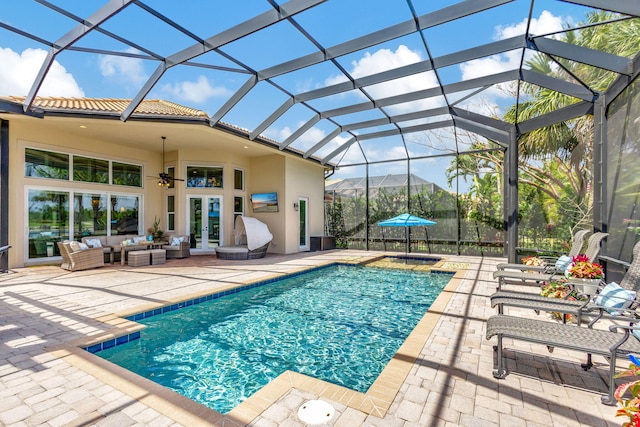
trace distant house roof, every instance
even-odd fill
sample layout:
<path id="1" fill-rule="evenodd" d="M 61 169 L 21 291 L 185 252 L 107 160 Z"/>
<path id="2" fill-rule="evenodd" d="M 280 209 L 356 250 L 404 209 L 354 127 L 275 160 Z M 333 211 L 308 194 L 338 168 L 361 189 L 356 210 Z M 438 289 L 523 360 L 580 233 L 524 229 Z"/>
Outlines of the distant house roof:
<path id="1" fill-rule="evenodd" d="M 390 174 L 381 176 L 370 176 L 368 187 L 370 191 L 375 193 L 382 188 L 388 189 L 390 191 L 398 191 L 403 188 L 407 188 L 409 178 L 412 190 L 424 189 L 426 187 L 430 192 L 434 193 L 444 189 L 437 185 L 421 178 L 413 174 Z M 332 183 L 325 186 L 325 192 L 339 194 L 342 196 L 352 196 L 358 193 L 362 194 L 367 187 L 366 177 L 357 177 L 355 178 L 346 178 Z"/>
<path id="2" fill-rule="evenodd" d="M 48 111 L 64 111 L 85 112 L 94 114 L 98 113 L 122 114 L 131 101 L 130 99 L 103 98 L 75 98 L 53 97 L 35 97 L 34 106 Z M 207 119 L 208 115 L 206 112 L 174 103 L 169 101 L 156 99 L 154 100 L 143 100 L 134 111 L 134 114 L 147 116 L 184 117 Z M 24 103 L 25 97 L 21 96 L 9 96 L 1 98 L 18 103 Z"/>

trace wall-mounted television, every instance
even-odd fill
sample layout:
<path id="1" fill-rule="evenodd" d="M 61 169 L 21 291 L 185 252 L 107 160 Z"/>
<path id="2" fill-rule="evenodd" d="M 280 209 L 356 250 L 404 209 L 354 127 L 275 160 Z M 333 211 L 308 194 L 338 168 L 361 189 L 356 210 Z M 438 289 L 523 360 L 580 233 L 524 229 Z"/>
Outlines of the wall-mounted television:
<path id="1" fill-rule="evenodd" d="M 254 213 L 269 212 L 278 212 L 278 200 L 276 192 L 270 192 L 266 193 L 256 193 L 251 195 L 251 200 L 252 208 Z"/>

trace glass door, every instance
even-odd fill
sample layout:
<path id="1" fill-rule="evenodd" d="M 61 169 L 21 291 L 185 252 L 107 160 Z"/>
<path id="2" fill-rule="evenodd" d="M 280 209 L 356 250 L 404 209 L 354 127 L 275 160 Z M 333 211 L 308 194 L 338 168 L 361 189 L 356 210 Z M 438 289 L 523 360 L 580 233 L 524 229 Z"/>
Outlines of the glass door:
<path id="1" fill-rule="evenodd" d="M 222 198 L 218 196 L 203 196 L 191 195 L 187 197 L 187 214 L 188 222 L 187 226 L 190 233 L 190 237 L 192 244 L 192 249 L 196 252 L 203 252 L 212 251 L 215 247 L 219 245 L 222 238 L 221 222 L 222 202 Z"/>
<path id="2" fill-rule="evenodd" d="M 299 224 L 299 250 L 309 250 L 308 222 L 308 207 L 307 209 L 308 202 L 308 198 L 300 198 L 298 202 Z"/>

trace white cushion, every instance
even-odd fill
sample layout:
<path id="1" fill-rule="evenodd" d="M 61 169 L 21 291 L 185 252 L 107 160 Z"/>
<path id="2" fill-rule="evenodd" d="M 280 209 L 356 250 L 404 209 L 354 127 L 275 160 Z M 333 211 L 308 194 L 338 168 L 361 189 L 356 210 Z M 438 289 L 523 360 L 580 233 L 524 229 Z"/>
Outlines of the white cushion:
<path id="1" fill-rule="evenodd" d="M 605 307 L 610 314 L 614 315 L 619 313 L 614 309 L 619 308 L 626 308 L 630 307 L 634 300 L 636 295 L 636 292 L 624 289 L 614 282 L 606 285 L 595 298 L 594 303 L 599 306 Z"/>
<path id="2" fill-rule="evenodd" d="M 76 252 L 82 250 L 81 243 L 76 241 L 70 241 L 69 243 L 70 249 L 71 247 L 72 252 Z"/>
<path id="3" fill-rule="evenodd" d="M 80 250 L 85 250 L 89 249 L 89 246 L 86 244 L 82 242 L 78 242 L 79 244 Z"/>
<path id="4" fill-rule="evenodd" d="M 92 238 L 90 239 L 86 239 L 86 243 L 88 246 L 93 248 L 102 247 L 102 245 L 100 239 L 96 238 Z"/>
<path id="5" fill-rule="evenodd" d="M 147 241 L 147 240 L 146 236 L 137 236 L 132 239 L 132 240 L 134 244 Z"/>
<path id="6" fill-rule="evenodd" d="M 172 238 L 170 244 L 172 246 L 179 246 L 184 240 L 184 236 L 175 236 L 173 237 Z"/>

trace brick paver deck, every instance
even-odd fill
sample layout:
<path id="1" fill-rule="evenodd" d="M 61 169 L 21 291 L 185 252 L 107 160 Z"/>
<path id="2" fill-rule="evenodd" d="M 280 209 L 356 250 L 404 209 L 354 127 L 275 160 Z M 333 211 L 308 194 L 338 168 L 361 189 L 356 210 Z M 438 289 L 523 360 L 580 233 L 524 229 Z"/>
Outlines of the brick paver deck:
<path id="1" fill-rule="evenodd" d="M 624 420 L 615 418 L 615 408 L 600 404 L 600 394 L 606 391 L 607 361 L 595 359 L 596 367 L 586 373 L 579 366 L 585 355 L 558 349 L 549 354 L 544 346 L 504 340 L 510 373 L 504 381 L 492 378 L 494 340 L 484 339 L 485 319 L 496 312 L 489 307 L 488 297 L 496 288 L 491 275 L 497 263 L 505 260 L 474 257 L 446 257 L 449 268 L 462 268 L 454 287 L 444 292 L 422 324 L 425 339 L 409 340 L 395 358 L 378 390 L 362 395 L 293 373 L 284 374 L 225 417 L 76 348 L 79 343 L 137 328 L 134 323 L 123 320 L 120 316 L 249 282 L 337 260 L 356 261 L 376 253 L 352 251 L 330 251 L 283 256 L 268 255 L 265 259 L 245 261 L 223 261 L 211 256 L 197 256 L 156 266 L 132 268 L 117 266 L 72 273 L 53 266 L 16 269 L 0 278 L 0 426 L 190 426 L 205 425 L 234 426 L 304 426 L 296 414 L 301 404 L 310 399 L 326 399 L 335 409 L 335 416 L 325 425 L 342 426 L 616 426 Z M 510 309 L 509 314 L 536 316 L 533 312 Z M 390 389 L 392 394 L 386 407 L 384 402 Z"/>

